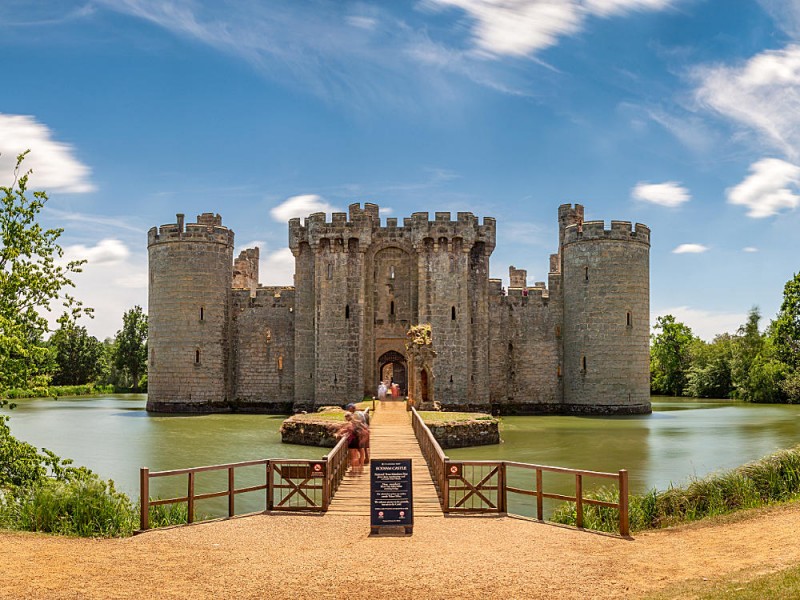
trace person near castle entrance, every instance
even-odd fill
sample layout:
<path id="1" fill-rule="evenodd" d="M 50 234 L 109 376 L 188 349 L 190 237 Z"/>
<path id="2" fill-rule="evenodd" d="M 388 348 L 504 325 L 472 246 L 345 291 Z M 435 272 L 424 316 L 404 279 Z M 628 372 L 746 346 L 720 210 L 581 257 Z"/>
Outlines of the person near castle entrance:
<path id="1" fill-rule="evenodd" d="M 363 467 L 361 445 L 362 431 L 366 430 L 366 426 L 359 421 L 352 413 L 346 411 L 345 416 L 345 424 L 338 432 L 337 437 L 346 439 L 348 444 L 349 464 L 354 474 L 360 474 Z"/>
<path id="2" fill-rule="evenodd" d="M 378 397 L 381 401 L 386 399 L 387 392 L 387 388 L 384 382 L 385 381 L 381 381 L 378 387 Z"/>
<path id="3" fill-rule="evenodd" d="M 362 464 L 369 464 L 370 458 L 369 422 L 369 416 L 367 412 L 363 411 L 357 411 L 355 404 L 351 403 L 346 406 L 346 410 L 348 413 L 353 415 L 354 419 L 358 421 L 364 426 L 362 430 L 359 430 L 360 439 L 361 459 Z"/>

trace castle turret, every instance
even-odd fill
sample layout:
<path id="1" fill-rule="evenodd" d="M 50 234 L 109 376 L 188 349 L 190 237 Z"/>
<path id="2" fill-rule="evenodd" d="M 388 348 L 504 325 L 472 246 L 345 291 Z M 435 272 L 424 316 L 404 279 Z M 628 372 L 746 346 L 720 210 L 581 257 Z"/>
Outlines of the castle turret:
<path id="1" fill-rule="evenodd" d="M 564 312 L 563 338 L 564 411 L 576 413 L 638 414 L 650 412 L 649 383 L 649 266 L 650 229 L 640 223 L 632 229 L 631 222 L 611 221 L 611 229 L 605 229 L 602 220 L 569 224 L 565 227 L 560 252 L 562 256 Z M 571 211 L 559 209 L 559 221 Z"/>
<path id="2" fill-rule="evenodd" d="M 225 410 L 231 395 L 229 320 L 233 266 L 233 232 L 224 226 L 219 215 L 205 213 L 197 217 L 197 222 L 184 225 L 183 215 L 178 215 L 176 224 L 163 225 L 148 231 L 149 280 L 149 317 L 148 410 L 158 412 L 207 412 Z"/>

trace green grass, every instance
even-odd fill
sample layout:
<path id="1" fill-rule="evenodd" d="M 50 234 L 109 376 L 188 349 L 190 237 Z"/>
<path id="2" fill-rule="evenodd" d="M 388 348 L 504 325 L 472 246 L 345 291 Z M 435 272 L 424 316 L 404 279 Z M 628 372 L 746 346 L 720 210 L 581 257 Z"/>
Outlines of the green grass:
<path id="1" fill-rule="evenodd" d="M 425 423 L 461 422 L 473 420 L 495 420 L 490 414 L 481 413 L 453 412 L 429 411 L 419 411 L 418 413 Z"/>
<path id="2" fill-rule="evenodd" d="M 137 512 L 128 496 L 115 490 L 113 482 L 101 480 L 95 476 L 80 480 L 66 481 L 47 480 L 28 487 L 19 487 L 4 491 L 0 503 L 0 526 L 11 529 L 87 537 L 119 537 L 131 535 L 137 522 Z"/>
<path id="3" fill-rule="evenodd" d="M 752 600 L 800 598 L 800 566 L 795 566 L 778 572 L 764 575 L 748 580 L 746 575 L 730 577 L 720 581 L 686 582 L 671 586 L 648 597 L 649 600 L 664 600 L 668 598 L 693 598 L 697 600 Z"/>
<path id="4" fill-rule="evenodd" d="M 663 491 L 652 490 L 644 495 L 630 495 L 630 527 L 632 531 L 667 527 L 704 518 L 796 499 L 800 496 L 800 446 L 776 453 L 733 470 L 711 475 L 705 478 L 692 480 L 686 486 L 673 486 Z M 618 531 L 618 510 L 610 508 L 584 505 L 584 528 L 613 532 Z M 575 503 L 567 503 L 553 513 L 552 521 L 575 525 L 576 512 Z M 616 487 L 601 489 L 585 496 L 591 498 L 614 502 L 619 499 Z"/>

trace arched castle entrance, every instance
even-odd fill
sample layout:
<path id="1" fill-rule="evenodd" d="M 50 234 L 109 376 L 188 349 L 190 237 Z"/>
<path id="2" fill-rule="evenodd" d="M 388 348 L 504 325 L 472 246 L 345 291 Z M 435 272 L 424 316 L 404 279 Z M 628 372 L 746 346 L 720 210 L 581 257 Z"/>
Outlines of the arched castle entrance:
<path id="1" fill-rule="evenodd" d="M 393 382 L 399 385 L 402 397 L 407 395 L 408 386 L 407 367 L 407 362 L 405 356 L 396 351 L 392 350 L 381 355 L 378 360 L 378 379 L 375 383 L 376 389 L 379 381 Z"/>

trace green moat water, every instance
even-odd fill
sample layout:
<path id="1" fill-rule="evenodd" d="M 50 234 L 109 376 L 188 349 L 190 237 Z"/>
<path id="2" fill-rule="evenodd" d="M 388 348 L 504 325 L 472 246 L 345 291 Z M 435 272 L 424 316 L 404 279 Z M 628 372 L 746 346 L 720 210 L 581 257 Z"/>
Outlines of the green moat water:
<path id="1" fill-rule="evenodd" d="M 630 472 L 630 487 L 633 494 L 684 482 L 690 477 L 730 468 L 800 443 L 800 405 L 758 405 L 719 400 L 653 398 L 653 415 L 609 418 L 553 416 L 503 418 L 502 445 L 449 450 L 450 459 L 497 459 L 611 472 L 624 468 Z M 265 415 L 155 416 L 145 412 L 145 395 L 111 395 L 95 398 L 29 399 L 17 401 L 18 407 L 10 412 L 12 434 L 39 447 L 45 447 L 114 480 L 119 488 L 137 498 L 139 467 L 146 466 L 153 471 L 266 458 L 321 458 L 327 449 L 281 444 L 278 430 L 284 417 Z M 151 495 L 163 497 L 185 493 L 185 477 L 158 480 Z M 553 476 L 551 482 L 544 480 L 547 491 L 572 494 L 575 479 Z M 260 494 L 249 494 L 237 499 L 237 512 L 264 509 Z M 225 474 L 207 475 L 199 490 L 224 489 Z M 216 515 L 224 504 L 224 499 L 198 504 L 198 510 Z M 241 484 L 263 482 L 263 474 L 254 469 L 241 473 Z"/>

